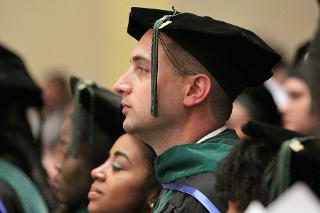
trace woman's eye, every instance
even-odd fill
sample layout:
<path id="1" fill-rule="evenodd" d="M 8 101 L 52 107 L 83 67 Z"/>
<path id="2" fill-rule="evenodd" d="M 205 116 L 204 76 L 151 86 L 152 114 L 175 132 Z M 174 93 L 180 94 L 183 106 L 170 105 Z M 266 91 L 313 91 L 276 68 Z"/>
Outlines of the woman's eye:
<path id="1" fill-rule="evenodd" d="M 112 163 L 112 169 L 115 171 L 119 171 L 123 168 L 121 164 L 117 162 L 113 162 L 115 163 Z"/>

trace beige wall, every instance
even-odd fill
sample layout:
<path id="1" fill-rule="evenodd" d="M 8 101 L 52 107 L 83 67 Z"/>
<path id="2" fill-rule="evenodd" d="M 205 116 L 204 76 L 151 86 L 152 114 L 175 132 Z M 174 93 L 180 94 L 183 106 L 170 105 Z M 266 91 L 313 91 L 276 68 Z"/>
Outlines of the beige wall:
<path id="1" fill-rule="evenodd" d="M 130 51 L 136 42 L 126 35 L 126 29 L 128 16 L 131 6 L 157 7 L 168 8 L 169 1 L 159 1 L 156 3 L 139 1 L 121 0 L 117 1 L 97 0 L 0 0 L 0 41 L 18 52 L 25 60 L 35 79 L 40 83 L 47 71 L 53 67 L 60 67 L 66 70 L 70 73 L 85 78 L 92 79 L 110 88 L 118 77 L 129 65 L 129 59 Z"/>
<path id="2" fill-rule="evenodd" d="M 287 59 L 291 58 L 295 47 L 304 40 L 312 36 L 316 25 L 317 13 L 317 6 L 314 0 L 270 0 L 266 1 L 258 0 L 186 0 L 140 1 L 120 0 L 116 1 L 100 0 L 0 0 L 0 42 L 11 47 L 22 55 L 35 78 L 39 81 L 45 76 L 47 69 L 54 67 L 61 67 L 78 76 L 91 79 L 110 88 L 121 73 L 125 71 L 129 65 L 129 55 L 136 42 L 126 34 L 128 15 L 131 6 L 154 7 L 168 9 L 174 4 L 179 11 L 191 11 L 203 15 L 207 15 L 233 23 L 253 30 L 283 52 Z"/>
<path id="3" fill-rule="evenodd" d="M 277 49 L 284 54 L 286 60 L 290 60 L 292 58 L 295 48 L 306 39 L 312 37 L 316 27 L 318 15 L 318 8 L 316 0 L 198 0 L 200 1 L 192 0 L 175 0 L 176 8 L 182 11 L 193 11 L 199 14 L 211 16 L 213 18 L 226 21 L 252 30 L 260 36 L 276 49 Z"/>

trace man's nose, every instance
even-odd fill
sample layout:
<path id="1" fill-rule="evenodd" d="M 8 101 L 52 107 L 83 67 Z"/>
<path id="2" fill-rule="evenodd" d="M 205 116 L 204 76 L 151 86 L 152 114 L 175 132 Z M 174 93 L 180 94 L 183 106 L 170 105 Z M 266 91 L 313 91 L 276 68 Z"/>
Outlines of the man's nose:
<path id="1" fill-rule="evenodd" d="M 121 95 L 125 94 L 129 94 L 132 90 L 132 88 L 127 76 L 127 73 L 124 74 L 118 79 L 114 85 L 113 89 L 114 89 L 115 92 Z"/>

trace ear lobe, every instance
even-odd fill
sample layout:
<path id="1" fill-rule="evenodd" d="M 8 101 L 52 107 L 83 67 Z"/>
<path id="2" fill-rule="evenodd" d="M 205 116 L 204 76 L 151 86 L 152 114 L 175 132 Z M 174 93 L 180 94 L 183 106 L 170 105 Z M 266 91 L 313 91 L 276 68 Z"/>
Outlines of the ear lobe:
<path id="1" fill-rule="evenodd" d="M 211 82 L 210 77 L 204 74 L 198 74 L 196 75 L 190 76 L 190 79 L 187 91 L 186 92 L 184 99 L 184 105 L 188 107 L 190 107 L 198 104 L 202 102 L 207 97 L 210 92 L 211 86 Z"/>
<path id="2" fill-rule="evenodd" d="M 147 202 L 148 207 L 152 210 L 154 207 L 159 196 L 160 191 L 158 190 L 153 191 L 148 197 Z"/>

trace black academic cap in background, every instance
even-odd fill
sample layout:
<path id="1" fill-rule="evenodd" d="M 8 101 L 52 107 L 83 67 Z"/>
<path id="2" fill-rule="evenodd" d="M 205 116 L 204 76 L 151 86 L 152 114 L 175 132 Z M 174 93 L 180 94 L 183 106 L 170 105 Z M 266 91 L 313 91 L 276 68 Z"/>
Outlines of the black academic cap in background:
<path id="1" fill-rule="evenodd" d="M 303 69 L 305 78 L 308 86 L 310 89 L 313 101 L 314 106 L 319 112 L 320 108 L 320 56 L 320 19 L 318 22 L 318 27 L 315 35 L 310 44 L 310 48 L 301 67 Z"/>
<path id="2" fill-rule="evenodd" d="M 20 57 L 10 50 L 0 44 L 0 93 L 2 101 L 14 102 L 18 102 L 27 106 L 34 106 L 41 107 L 43 103 L 41 95 L 41 89 L 39 88 L 31 77 L 24 63 Z"/>
<path id="3" fill-rule="evenodd" d="M 291 65 L 288 70 L 288 78 L 297 78 L 305 82 L 305 83 L 307 82 L 306 69 L 308 69 L 310 68 L 310 64 L 305 62 L 308 54 L 307 52 L 304 57 L 299 63 L 295 65 Z"/>
<path id="4" fill-rule="evenodd" d="M 247 109 L 251 116 L 251 120 L 254 120 L 274 125 L 276 125 L 280 126 L 282 121 L 281 116 L 270 92 L 266 89 L 264 85 L 260 85 L 259 87 L 253 88 L 249 87 L 245 89 L 244 90 L 238 97 L 235 101 L 242 105 Z"/>
<path id="5" fill-rule="evenodd" d="M 283 142 L 277 155 L 273 161 L 271 169 L 266 173 L 265 180 L 266 184 L 270 190 L 269 193 L 269 203 L 274 200 L 294 183 L 298 181 L 301 181 L 305 183 L 315 192 L 318 197 L 320 197 L 320 186 L 319 182 L 320 172 L 320 140 L 312 136 L 308 136 L 304 137 L 298 137 L 287 140 Z"/>
<path id="6" fill-rule="evenodd" d="M 318 24 L 316 32 L 313 38 L 310 42 L 309 53 L 310 56 L 315 58 L 319 60 L 320 60 L 320 21 L 319 19 L 317 24 Z"/>
<path id="7" fill-rule="evenodd" d="M 310 40 L 306 41 L 299 46 L 298 46 L 296 50 L 295 55 L 293 58 L 291 66 L 294 67 L 298 66 L 304 58 L 309 49 L 310 45 L 310 41 L 308 41 Z"/>
<path id="8" fill-rule="evenodd" d="M 320 82 L 320 21 L 318 21 L 318 27 L 316 32 L 312 40 L 308 41 L 307 45 L 300 54 L 300 59 L 298 62 L 294 61 L 291 69 L 289 69 L 289 75 L 291 76 L 300 78 L 304 80 L 311 80 L 311 81 L 315 79 L 319 82 Z M 301 49 L 298 49 L 298 53 L 299 51 Z"/>
<path id="9" fill-rule="evenodd" d="M 83 81 L 76 77 L 70 77 L 70 86 L 74 97 L 77 89 L 77 85 L 82 88 L 78 88 L 79 92 L 79 102 L 82 107 L 86 109 L 89 113 L 93 113 L 93 118 L 96 124 L 100 127 L 102 131 L 109 135 L 115 140 L 124 133 L 123 126 L 124 116 L 121 111 L 121 97 L 106 89 L 104 89 L 89 81 Z M 79 84 L 79 82 L 84 82 L 84 84 Z M 92 88 L 93 93 L 89 92 Z"/>
<path id="10" fill-rule="evenodd" d="M 90 144 L 101 142 L 106 143 L 105 149 L 110 149 L 114 142 L 124 133 L 123 126 L 124 116 L 121 111 L 121 97 L 108 90 L 99 87 L 91 81 L 87 80 L 81 80 L 75 77 L 70 77 L 70 84 L 73 95 L 73 105 L 74 109 L 72 117 L 73 128 L 72 135 L 72 141 L 71 148 L 73 156 L 76 157 L 78 150 L 78 137 L 81 133 L 81 126 L 85 125 L 79 123 L 82 115 L 80 113 L 82 109 L 86 111 L 90 118 L 87 124 L 85 124 L 88 131 L 89 136 L 88 140 Z M 102 139 L 103 141 L 97 139 L 99 134 L 103 134 L 106 138 Z"/>
<path id="11" fill-rule="evenodd" d="M 280 146 L 281 145 L 283 141 L 296 137 L 303 137 L 304 135 L 298 132 L 293 131 L 276 126 L 268 124 L 261 122 L 254 121 L 250 121 L 248 122 L 242 126 L 242 130 L 251 140 L 255 140 L 257 139 L 267 141 L 276 146 Z"/>
<path id="12" fill-rule="evenodd" d="M 277 153 L 269 166 L 267 164 L 264 176 L 263 185 L 266 189 L 267 194 L 266 197 L 266 204 L 268 204 L 274 200 L 289 187 L 294 183 L 298 181 L 304 181 L 320 198 L 320 187 L 319 183 L 320 169 L 320 140 L 312 136 L 306 136 L 300 133 L 263 123 L 250 121 L 242 127 L 243 132 L 249 136 L 251 142 L 264 142 L 277 150 Z"/>
<path id="13" fill-rule="evenodd" d="M 170 18 L 171 23 L 159 30 L 171 38 L 187 51 L 203 65 L 219 83 L 232 102 L 245 86 L 258 86 L 272 76 L 271 70 L 275 64 L 279 62 L 280 56 L 265 43 L 265 42 L 252 32 L 242 28 L 221 21 L 215 20 L 209 17 L 203 17 L 190 13 L 182 13 Z M 140 40 L 144 33 L 149 29 L 153 27 L 154 23 L 165 15 L 172 15 L 173 11 L 168 11 L 155 9 L 139 8 L 133 7 L 131 10 L 127 32 L 136 39 Z"/>

